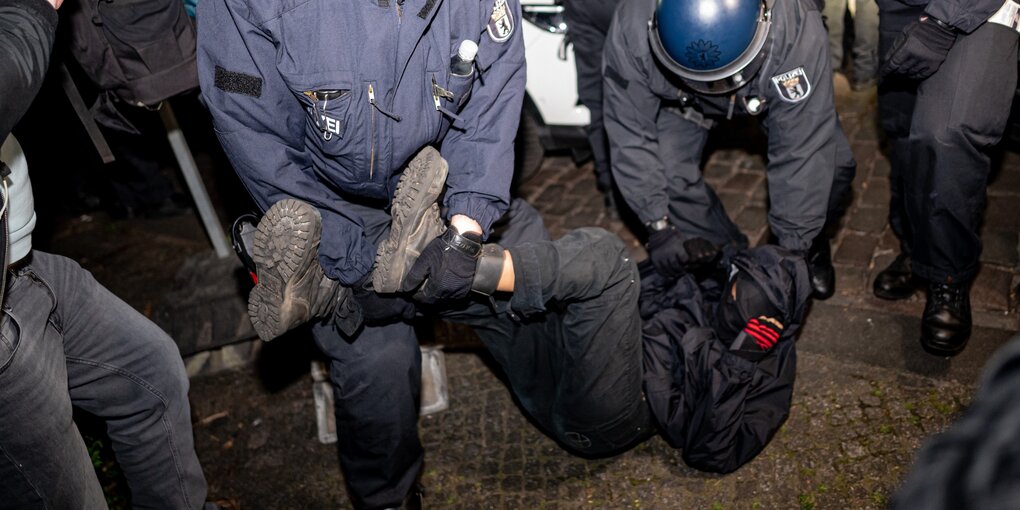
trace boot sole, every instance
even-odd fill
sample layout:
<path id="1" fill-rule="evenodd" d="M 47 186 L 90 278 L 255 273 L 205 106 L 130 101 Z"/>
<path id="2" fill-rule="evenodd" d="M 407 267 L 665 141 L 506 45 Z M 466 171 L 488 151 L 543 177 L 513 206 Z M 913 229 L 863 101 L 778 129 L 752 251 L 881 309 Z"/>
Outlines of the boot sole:
<path id="1" fill-rule="evenodd" d="M 436 202 L 444 187 L 448 171 L 448 164 L 435 149 L 427 148 L 408 165 L 399 182 L 393 198 L 391 227 L 389 236 L 378 246 L 373 273 L 373 286 L 375 291 L 381 293 L 394 293 L 400 291 L 404 279 L 413 261 L 417 259 L 423 246 L 411 246 L 411 241 L 419 239 L 422 228 L 427 228 L 429 224 L 425 219 L 431 215 L 438 216 L 438 206 Z"/>
<path id="2" fill-rule="evenodd" d="M 259 223 L 254 239 L 252 256 L 257 269 L 258 283 L 249 295 L 248 313 L 258 336 L 265 341 L 275 339 L 291 328 L 293 310 L 292 281 L 300 269 L 315 261 L 321 230 L 321 218 L 318 211 L 311 205 L 297 200 L 285 199 L 273 205 Z"/>

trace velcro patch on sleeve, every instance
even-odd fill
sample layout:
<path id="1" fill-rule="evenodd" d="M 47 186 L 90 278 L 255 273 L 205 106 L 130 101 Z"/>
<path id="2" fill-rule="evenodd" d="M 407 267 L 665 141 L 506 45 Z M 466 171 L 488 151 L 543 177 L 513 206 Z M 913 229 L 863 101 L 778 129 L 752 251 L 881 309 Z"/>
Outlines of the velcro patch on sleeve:
<path id="1" fill-rule="evenodd" d="M 246 95 L 256 98 L 260 98 L 262 93 L 263 79 L 257 76 L 228 70 L 216 65 L 214 76 L 214 86 L 219 89 L 229 93 L 234 93 Z"/>
<path id="2" fill-rule="evenodd" d="M 605 76 L 614 82 L 622 88 L 626 89 L 629 83 L 615 68 L 610 66 L 606 66 L 605 72 Z"/>

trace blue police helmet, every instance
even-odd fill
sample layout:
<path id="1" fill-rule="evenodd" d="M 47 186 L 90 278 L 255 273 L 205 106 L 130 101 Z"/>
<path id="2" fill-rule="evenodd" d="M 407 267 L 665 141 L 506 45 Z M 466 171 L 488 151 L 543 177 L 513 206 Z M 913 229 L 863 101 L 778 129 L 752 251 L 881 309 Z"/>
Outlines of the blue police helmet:
<path id="1" fill-rule="evenodd" d="M 773 0 L 659 0 L 651 25 L 649 37 L 653 53 L 665 68 L 678 76 L 695 91 L 710 94 L 728 93 L 746 84 L 758 70 L 765 59 L 766 46 L 770 25 L 770 6 Z"/>

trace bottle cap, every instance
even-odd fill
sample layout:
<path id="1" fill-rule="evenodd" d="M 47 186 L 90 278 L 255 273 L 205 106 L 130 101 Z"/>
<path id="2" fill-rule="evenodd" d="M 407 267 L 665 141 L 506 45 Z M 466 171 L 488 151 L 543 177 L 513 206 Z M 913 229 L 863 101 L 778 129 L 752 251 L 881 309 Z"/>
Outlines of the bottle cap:
<path id="1" fill-rule="evenodd" d="M 458 51 L 458 55 L 461 60 L 466 62 L 470 62 L 474 60 L 478 50 L 478 44 L 471 40 L 463 40 L 460 44 Z"/>

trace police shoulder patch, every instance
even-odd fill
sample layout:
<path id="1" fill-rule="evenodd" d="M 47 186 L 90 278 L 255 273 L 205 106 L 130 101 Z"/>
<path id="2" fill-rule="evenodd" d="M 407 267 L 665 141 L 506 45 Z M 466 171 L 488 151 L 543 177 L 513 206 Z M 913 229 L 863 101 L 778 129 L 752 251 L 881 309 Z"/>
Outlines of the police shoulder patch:
<path id="1" fill-rule="evenodd" d="M 803 67 L 799 67 L 795 69 L 773 76 L 771 80 L 777 90 L 781 99 L 787 102 L 796 103 L 802 101 L 810 95 L 811 91 L 811 85 Z"/>
<path id="2" fill-rule="evenodd" d="M 494 0 L 493 10 L 486 28 L 489 35 L 493 41 L 502 43 L 510 39 L 515 27 L 513 15 L 508 5 L 506 0 Z"/>

